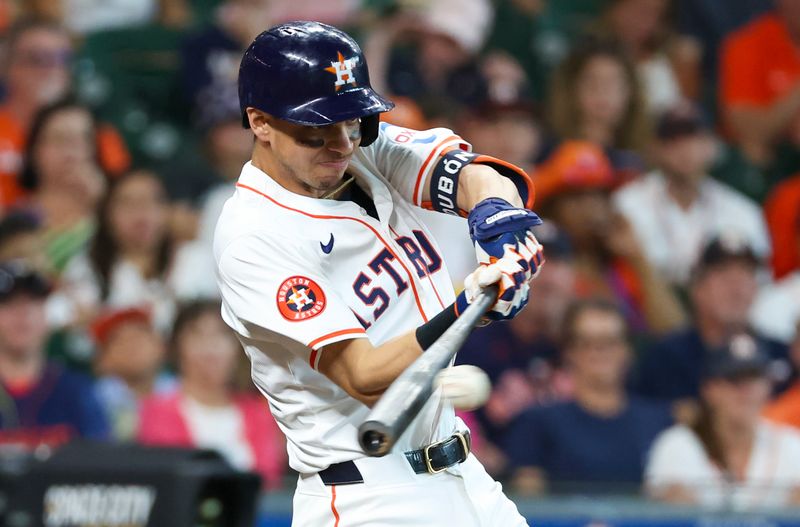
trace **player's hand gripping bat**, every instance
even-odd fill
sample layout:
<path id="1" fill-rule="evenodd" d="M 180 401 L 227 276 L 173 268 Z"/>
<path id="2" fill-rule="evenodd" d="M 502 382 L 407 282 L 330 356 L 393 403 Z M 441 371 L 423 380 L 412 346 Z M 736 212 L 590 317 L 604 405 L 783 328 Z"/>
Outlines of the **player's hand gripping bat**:
<path id="1" fill-rule="evenodd" d="M 449 366 L 454 356 L 480 319 L 497 300 L 498 289 L 495 284 L 484 289 L 469 306 L 441 336 L 392 383 L 373 408 L 366 420 L 359 428 L 359 442 L 365 453 L 371 456 L 382 456 L 388 453 L 431 395 L 434 377 L 443 369 Z"/>

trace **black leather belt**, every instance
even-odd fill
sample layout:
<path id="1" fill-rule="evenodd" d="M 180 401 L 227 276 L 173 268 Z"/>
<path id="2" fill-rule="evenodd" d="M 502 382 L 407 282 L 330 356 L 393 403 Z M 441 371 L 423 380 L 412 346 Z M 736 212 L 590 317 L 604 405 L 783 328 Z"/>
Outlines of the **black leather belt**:
<path id="1" fill-rule="evenodd" d="M 470 432 L 459 432 L 446 439 L 429 445 L 421 449 L 405 452 L 405 456 L 415 473 L 420 474 L 424 473 L 435 474 L 441 472 L 458 463 L 464 462 L 467 458 L 471 448 Z M 318 473 L 324 484 L 328 486 L 333 485 L 343 485 L 363 483 L 363 477 L 353 461 L 347 461 L 331 465 Z"/>

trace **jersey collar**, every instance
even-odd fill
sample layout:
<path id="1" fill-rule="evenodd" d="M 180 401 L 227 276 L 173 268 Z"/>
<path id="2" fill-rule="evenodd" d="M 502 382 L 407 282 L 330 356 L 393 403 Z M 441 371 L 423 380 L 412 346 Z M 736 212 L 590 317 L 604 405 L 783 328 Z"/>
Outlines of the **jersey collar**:
<path id="1" fill-rule="evenodd" d="M 361 207 L 351 201 L 340 201 L 329 199 L 319 199 L 294 193 L 284 188 L 262 170 L 254 166 L 251 162 L 247 162 L 243 167 L 238 183 L 256 190 L 274 198 L 285 205 L 300 208 L 309 212 L 313 211 L 330 214 L 334 213 L 346 215 L 361 216 Z M 382 223 L 388 223 L 392 210 L 392 200 L 390 192 L 383 183 L 376 178 L 368 176 L 356 169 L 349 171 L 362 186 L 371 194 Z"/>

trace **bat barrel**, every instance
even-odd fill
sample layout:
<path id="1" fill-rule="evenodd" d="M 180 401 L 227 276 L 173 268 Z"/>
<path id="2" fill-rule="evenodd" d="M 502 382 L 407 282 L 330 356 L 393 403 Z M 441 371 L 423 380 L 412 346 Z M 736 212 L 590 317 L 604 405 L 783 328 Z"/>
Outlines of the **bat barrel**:
<path id="1" fill-rule="evenodd" d="M 479 320 L 497 299 L 497 287 L 493 286 L 484 290 L 442 335 L 393 382 L 376 404 L 365 421 L 359 428 L 358 434 L 360 446 L 368 456 L 382 456 L 388 453 L 430 397 L 432 390 L 433 379 L 438 372 L 449 366 L 450 362 Z"/>

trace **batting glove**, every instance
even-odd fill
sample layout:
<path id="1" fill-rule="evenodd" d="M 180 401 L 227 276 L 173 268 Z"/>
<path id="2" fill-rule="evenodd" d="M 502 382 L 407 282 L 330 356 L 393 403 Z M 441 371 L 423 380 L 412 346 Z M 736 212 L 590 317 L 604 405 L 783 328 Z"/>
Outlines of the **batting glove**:
<path id="1" fill-rule="evenodd" d="M 525 271 L 528 282 L 537 275 L 545 261 L 542 246 L 535 237 L 533 233 L 529 231 L 519 231 L 514 233 L 508 233 L 500 236 L 500 241 L 505 242 L 502 246 L 503 253 L 500 259 L 507 259 L 516 261 Z M 481 264 L 489 264 L 499 261 L 497 257 L 486 252 L 483 246 L 476 243 L 475 248 L 477 258 Z"/>
<path id="2" fill-rule="evenodd" d="M 497 301 L 484 316 L 490 320 L 507 320 L 513 318 L 528 302 L 529 288 L 527 272 L 515 259 L 502 258 L 491 264 L 481 266 L 464 279 L 464 289 L 456 299 L 456 308 L 459 315 L 472 303 L 483 288 L 496 283 L 499 289 Z"/>
<path id="3" fill-rule="evenodd" d="M 478 203 L 470 213 L 468 220 L 471 237 L 475 247 L 478 264 L 490 264 L 501 258 L 516 259 L 526 271 L 529 280 L 536 275 L 544 260 L 542 248 L 529 228 L 541 224 L 541 219 L 532 211 L 514 207 L 506 201 L 499 198 L 489 198 Z"/>

